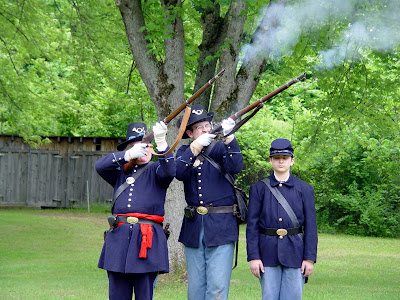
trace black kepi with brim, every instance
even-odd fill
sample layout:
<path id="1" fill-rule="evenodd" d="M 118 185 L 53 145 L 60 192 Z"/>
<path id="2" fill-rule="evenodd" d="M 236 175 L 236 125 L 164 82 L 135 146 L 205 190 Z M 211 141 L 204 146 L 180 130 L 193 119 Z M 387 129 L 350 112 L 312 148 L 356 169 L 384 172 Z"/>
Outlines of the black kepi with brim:
<path id="1" fill-rule="evenodd" d="M 135 123 L 130 123 L 127 128 L 127 139 L 123 142 L 118 145 L 117 144 L 117 149 L 120 151 L 124 150 L 128 144 L 134 142 L 143 140 L 143 138 L 147 130 L 147 128 L 145 124 L 141 122 L 133 122 Z"/>
<path id="2" fill-rule="evenodd" d="M 199 104 L 198 104 L 191 106 L 191 111 L 188 122 L 186 127 L 185 132 L 181 138 L 185 139 L 190 137 L 186 134 L 186 130 L 190 130 L 192 125 L 200 122 L 207 121 L 211 122 L 214 116 L 214 112 L 211 112 L 207 113 L 203 106 Z M 177 121 L 178 129 L 180 126 L 182 121 L 182 117 Z"/>
<path id="3" fill-rule="evenodd" d="M 294 150 L 289 140 L 285 139 L 275 139 L 271 144 L 269 157 L 280 155 L 293 157 L 294 153 Z"/>

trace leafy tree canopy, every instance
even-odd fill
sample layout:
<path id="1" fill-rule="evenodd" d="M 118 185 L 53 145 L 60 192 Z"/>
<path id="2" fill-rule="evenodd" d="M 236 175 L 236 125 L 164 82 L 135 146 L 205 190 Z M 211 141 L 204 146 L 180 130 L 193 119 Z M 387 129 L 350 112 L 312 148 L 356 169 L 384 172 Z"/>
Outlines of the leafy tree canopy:
<path id="1" fill-rule="evenodd" d="M 307 72 L 307 82 L 296 84 L 274 98 L 247 124 L 237 133 L 246 159 L 246 167 L 239 179 L 245 187 L 269 173 L 268 152 L 271 139 L 284 136 L 292 141 L 296 149 L 296 162 L 292 172 L 314 185 L 319 221 L 326 229 L 335 228 L 346 232 L 393 236 L 400 235 L 399 188 L 400 184 L 397 169 L 399 158 L 399 98 L 400 36 L 399 5 L 397 0 L 354 0 L 260 1 L 201 0 L 171 1 L 142 0 L 141 5 L 145 23 L 140 29 L 147 41 L 145 55 L 153 55 L 158 65 L 168 60 L 166 42 L 170 43 L 177 36 L 170 24 L 181 18 L 184 35 L 184 97 L 188 97 L 210 77 L 199 73 L 200 67 L 209 67 L 212 74 L 219 68 L 220 60 L 227 52 L 232 52 L 234 71 L 228 78 L 235 80 L 248 76 L 254 83 L 253 88 L 240 94 L 234 85 L 228 99 L 203 98 L 198 100 L 216 110 L 220 119 L 237 108 L 262 97 L 301 73 Z M 34 143 L 49 135 L 96 136 L 125 136 L 126 124 L 139 119 L 151 124 L 157 120 L 162 107 L 153 98 L 138 69 L 139 59 L 134 60 L 120 12 L 113 1 L 72 0 L 14 1 L 0 0 L 0 133 L 17 134 Z M 228 22 L 236 2 L 244 6 L 234 17 L 244 23 L 238 46 L 227 36 L 211 45 L 203 43 L 205 35 L 217 34 L 219 26 Z M 251 74 L 243 71 L 256 60 L 262 60 L 261 70 Z M 239 106 L 231 105 L 236 101 L 242 101 Z"/>

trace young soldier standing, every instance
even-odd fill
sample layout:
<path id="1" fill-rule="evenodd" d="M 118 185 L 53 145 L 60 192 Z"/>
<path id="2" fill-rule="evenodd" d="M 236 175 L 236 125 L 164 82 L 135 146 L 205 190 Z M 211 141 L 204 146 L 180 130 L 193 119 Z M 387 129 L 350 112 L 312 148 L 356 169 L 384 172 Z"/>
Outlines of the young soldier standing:
<path id="1" fill-rule="evenodd" d="M 289 141 L 285 139 L 278 139 L 271 142 L 270 155 L 270 162 L 273 168 L 273 173 L 267 178 L 254 184 L 250 187 L 246 234 L 247 242 L 247 259 L 250 263 L 251 272 L 260 280 L 262 291 L 262 299 L 271 299 L 290 300 L 301 299 L 303 287 L 306 278 L 312 274 L 317 253 L 317 230 L 313 187 L 293 175 L 291 175 L 290 168 L 294 162 L 293 155 L 294 151 Z"/>
<path id="2" fill-rule="evenodd" d="M 211 111 L 208 115 L 202 105 L 193 105 L 186 132 L 183 138 L 190 137 L 194 141 L 189 145 L 183 145 L 177 152 L 176 158 L 177 166 L 176 178 L 184 183 L 185 198 L 187 205 L 179 239 L 184 244 L 188 276 L 188 300 L 200 300 L 227 299 L 229 288 L 234 252 L 234 244 L 238 237 L 238 229 L 236 217 L 233 213 L 235 198 L 232 187 L 224 176 L 206 159 L 202 160 L 201 151 L 209 152 L 208 156 L 220 165 L 223 171 L 233 175 L 242 171 L 243 159 L 238 143 L 233 135 L 226 137 L 224 141 L 213 142 L 215 135 L 209 133 L 211 129 L 210 122 L 214 115 Z M 231 119 L 227 119 L 222 122 L 224 135 L 228 134 L 236 123 Z"/>
<path id="3" fill-rule="evenodd" d="M 171 153 L 160 157 L 157 162 L 152 163 L 150 150 L 145 143 L 141 143 L 147 127 L 144 123 L 130 123 L 127 130 L 127 140 L 117 146 L 118 152 L 112 153 L 98 160 L 95 167 L 101 177 L 114 187 L 112 214 L 109 218 L 109 223 L 112 228 L 107 234 L 97 267 L 107 270 L 109 281 L 109 299 L 114 300 L 132 299 L 134 289 L 135 299 L 153 300 L 153 288 L 158 273 L 164 273 L 169 271 L 167 241 L 162 227 L 166 190 L 173 179 L 176 171 L 174 158 Z M 154 136 L 159 154 L 167 151 L 168 146 L 165 139 L 168 127 L 161 121 L 153 127 Z M 124 172 L 123 167 L 133 158 L 135 162 L 132 169 Z"/>

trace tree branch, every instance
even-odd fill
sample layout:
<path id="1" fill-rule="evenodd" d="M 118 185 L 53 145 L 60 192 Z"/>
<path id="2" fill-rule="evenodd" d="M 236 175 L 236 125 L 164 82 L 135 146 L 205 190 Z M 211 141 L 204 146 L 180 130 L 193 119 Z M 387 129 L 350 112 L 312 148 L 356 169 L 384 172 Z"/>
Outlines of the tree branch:
<path id="1" fill-rule="evenodd" d="M 200 88 L 211 78 L 215 75 L 218 58 L 216 54 L 224 39 L 225 33 L 223 30 L 223 25 L 224 21 L 222 17 L 220 17 L 220 5 L 214 2 L 214 7 L 207 7 L 204 11 L 201 17 L 201 21 L 203 30 L 202 42 L 198 47 L 200 51 L 198 61 L 194 91 L 196 91 Z M 207 108 L 208 108 L 211 94 L 211 89 L 207 89 L 203 94 L 198 97 L 197 102 Z M 210 57 L 215 57 L 208 61 L 207 61 Z M 222 65 L 220 69 L 224 68 Z"/>
<path id="2" fill-rule="evenodd" d="M 145 38 L 147 34 L 146 29 L 142 30 L 140 29 L 145 28 L 145 23 L 141 4 L 141 0 L 117 0 L 116 4 L 119 8 L 125 28 L 132 55 L 142 79 L 148 91 L 150 96 L 153 101 L 157 98 L 158 91 L 156 81 L 157 80 L 154 74 L 158 74 L 160 65 L 153 53 L 146 53 L 148 43 Z"/>
<path id="3" fill-rule="evenodd" d="M 261 76 L 264 71 L 269 53 L 268 49 L 264 49 L 265 52 L 261 54 L 257 53 L 251 56 L 251 59 L 245 59 L 242 64 L 238 72 L 236 80 L 238 88 L 237 97 L 238 101 L 236 110 L 246 106 L 249 102 L 259 82 Z M 280 24 L 280 20 L 281 16 L 279 14 L 273 16 L 274 20 L 266 20 L 270 16 L 269 11 L 271 6 L 277 3 L 281 4 L 285 6 L 287 1 L 285 0 L 280 0 L 276 1 L 271 1 L 259 25 L 253 34 L 251 44 L 258 43 L 258 39 L 264 37 L 269 36 L 269 32 L 274 31 Z M 247 57 L 252 50 L 249 49 L 244 55 Z M 268 22 L 269 26 L 264 28 L 266 22 Z"/>
<path id="4" fill-rule="evenodd" d="M 178 14 L 181 4 L 181 0 L 161 0 L 160 2 L 164 9 L 167 22 L 167 27 L 163 29 L 171 34 L 164 40 L 165 56 L 165 63 L 157 60 L 156 56 L 152 53 L 147 51 L 148 42 L 146 39 L 147 33 L 141 0 L 117 0 L 116 5 L 119 7 L 124 24 L 133 59 L 149 94 L 151 99 L 156 106 L 159 119 L 160 119 L 171 113 L 174 107 L 178 107 L 183 100 L 184 92 L 184 40 L 183 23 Z"/>
<path id="5" fill-rule="evenodd" d="M 165 63 L 163 71 L 166 77 L 159 78 L 163 81 L 159 82 L 165 87 L 160 91 L 160 95 L 158 96 L 160 107 L 165 111 L 160 111 L 159 117 L 162 118 L 169 114 L 185 100 L 184 97 L 185 58 L 184 53 L 184 35 L 183 22 L 178 13 L 181 12 L 182 6 L 181 0 L 161 0 L 161 4 L 164 6 L 165 16 L 167 23 L 168 37 L 164 40 L 165 56 Z"/>

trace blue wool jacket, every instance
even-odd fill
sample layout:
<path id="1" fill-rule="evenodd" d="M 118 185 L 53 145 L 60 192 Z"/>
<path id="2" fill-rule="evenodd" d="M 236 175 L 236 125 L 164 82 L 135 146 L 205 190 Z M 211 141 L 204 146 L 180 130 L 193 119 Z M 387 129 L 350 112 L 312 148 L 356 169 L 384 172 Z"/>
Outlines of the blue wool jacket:
<path id="1" fill-rule="evenodd" d="M 316 262 L 318 237 L 317 232 L 316 216 L 314 198 L 314 192 L 312 186 L 296 177 L 290 175 L 289 180 L 280 186 L 274 175 L 269 176 L 271 187 L 277 187 L 288 202 L 296 215 L 298 219 L 300 226 L 304 226 L 304 235 L 303 242 L 298 235 L 284 236 L 282 240 L 277 236 L 270 236 L 259 233 L 259 227 L 270 228 L 293 228 L 294 226 L 287 213 L 278 202 L 266 185 L 261 180 L 250 187 L 246 234 L 247 244 L 247 260 L 261 259 L 264 265 L 269 267 L 281 265 L 287 267 L 296 268 L 300 268 L 303 260 L 311 260 Z"/>
<path id="2" fill-rule="evenodd" d="M 169 271 L 167 241 L 162 226 L 152 225 L 153 234 L 152 247 L 147 250 L 147 258 L 139 258 L 142 236 L 140 229 L 140 224 L 133 224 L 125 223 L 108 232 L 106 239 L 104 243 L 98 264 L 98 267 L 109 271 L 125 273 L 140 273 L 157 272 L 164 273 Z M 164 207 L 166 191 L 169 185 L 175 176 L 176 166 L 172 154 L 168 154 L 167 156 L 161 157 L 139 176 L 132 186 L 128 187 L 116 200 L 112 213 L 114 214 L 141 213 L 153 215 L 164 216 Z M 124 174 L 122 167 L 127 161 L 124 160 L 125 151 L 111 153 L 97 161 L 95 167 L 101 177 L 116 189 L 125 182 L 127 177 L 131 176 L 134 172 L 144 166 L 135 165 L 129 174 Z"/>
<path id="3" fill-rule="evenodd" d="M 193 166 L 196 158 L 188 145 L 184 145 L 177 151 L 176 160 L 176 178 L 184 183 L 185 198 L 188 206 L 229 206 L 235 204 L 235 197 L 232 187 L 223 175 L 206 160 L 197 167 Z M 200 230 L 202 222 L 204 226 L 204 238 L 206 247 L 217 246 L 237 241 L 238 237 L 238 229 L 236 217 L 231 213 L 224 213 L 200 215 L 196 213 L 193 221 L 184 217 L 180 234 L 179 239 L 185 246 L 192 247 L 198 247 Z M 224 171 L 233 175 L 241 171 L 243 164 L 243 157 L 236 139 L 234 139 L 227 146 L 222 140 L 216 143 L 208 155 L 221 165 Z"/>

